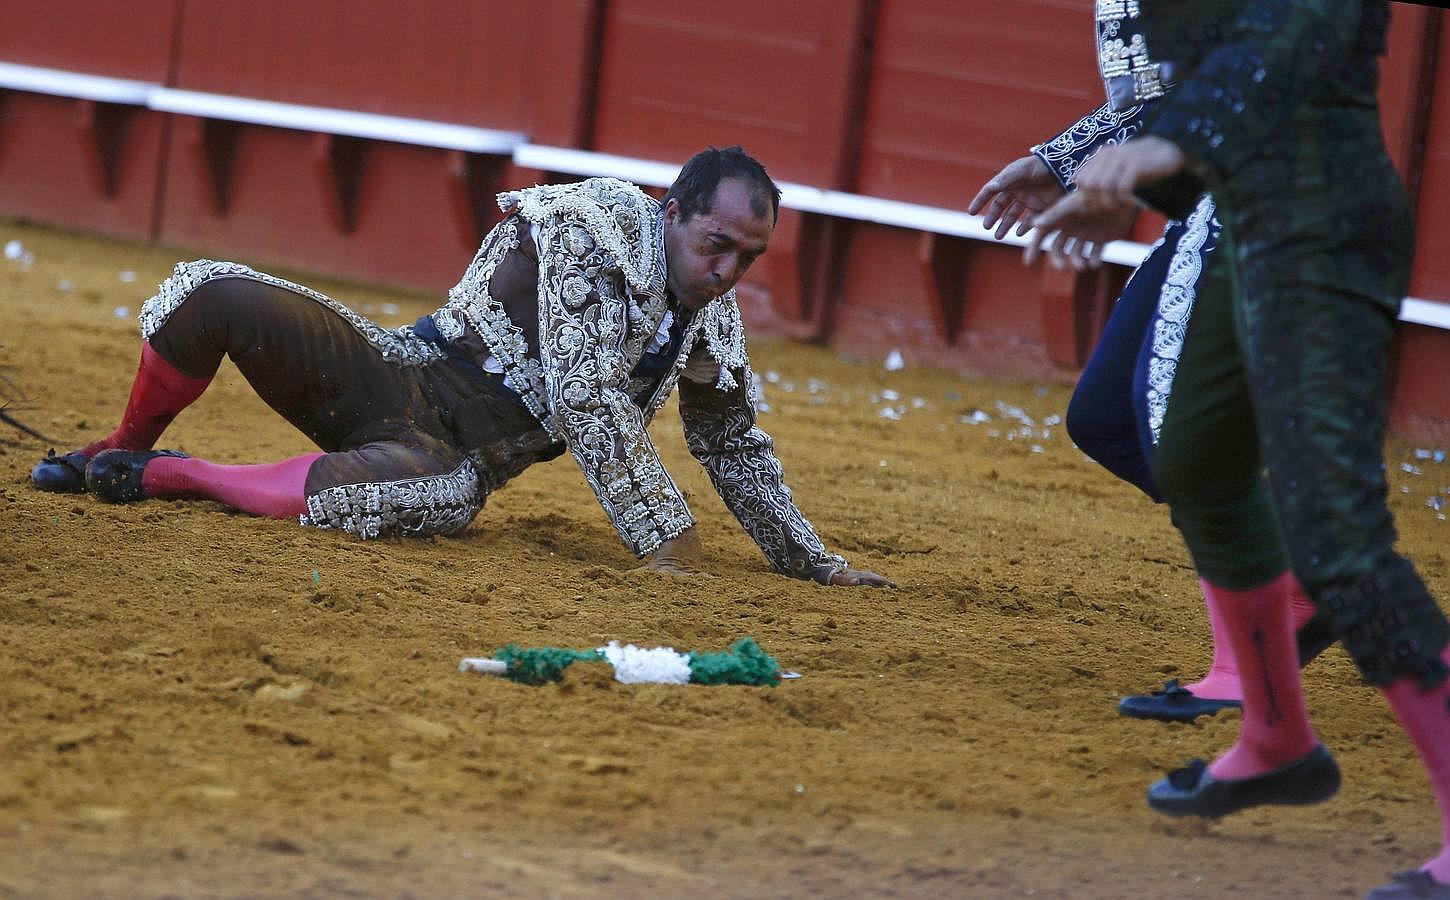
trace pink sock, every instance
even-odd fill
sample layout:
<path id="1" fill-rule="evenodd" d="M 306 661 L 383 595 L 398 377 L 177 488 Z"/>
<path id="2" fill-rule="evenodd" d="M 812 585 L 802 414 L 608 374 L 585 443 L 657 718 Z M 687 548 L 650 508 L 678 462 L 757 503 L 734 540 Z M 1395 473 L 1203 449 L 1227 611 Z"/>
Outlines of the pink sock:
<path id="1" fill-rule="evenodd" d="M 1208 673 L 1199 681 L 1183 686 L 1196 696 L 1207 699 L 1228 700 L 1240 700 L 1242 696 L 1239 673 L 1227 638 L 1221 609 L 1213 587 L 1207 580 L 1199 580 L 1208 612 L 1213 648 L 1213 657 Z"/>
<path id="2" fill-rule="evenodd" d="M 166 361 L 146 342 L 143 346 L 140 361 L 128 401 L 120 422 L 112 434 L 80 449 L 90 457 L 106 449 L 149 450 L 176 415 L 200 396 L 211 381 L 212 377 L 196 378 L 185 374 Z"/>
<path id="3" fill-rule="evenodd" d="M 1215 599 L 1211 583 L 1200 580 L 1209 616 L 1213 646 L 1213 657 L 1208 673 L 1199 681 L 1183 686 L 1196 696 L 1207 699 L 1226 700 L 1242 700 L 1242 690 L 1239 673 L 1222 624 L 1222 614 Z M 1296 632 L 1317 612 L 1297 580 L 1291 580 L 1289 598 L 1292 626 Z"/>
<path id="4" fill-rule="evenodd" d="M 1430 691 L 1421 691 L 1415 678 L 1401 678 L 1382 691 L 1397 719 L 1418 751 L 1438 804 L 1442 822 L 1442 847 L 1439 855 L 1421 867 L 1442 884 L 1450 884 L 1450 679 Z M 1450 665 L 1450 648 L 1441 656 Z"/>
<path id="5" fill-rule="evenodd" d="M 324 454 L 312 453 L 275 463 L 258 465 L 221 465 L 194 458 L 159 457 L 147 463 L 142 476 L 142 488 L 144 496 L 164 498 L 210 499 L 251 514 L 276 518 L 293 518 L 306 511 L 305 481 L 311 465 Z"/>
<path id="6" fill-rule="evenodd" d="M 1305 592 L 1298 581 L 1294 579 L 1290 583 L 1289 598 L 1292 626 L 1296 632 L 1306 624 L 1317 612 L 1316 608 Z"/>
<path id="7" fill-rule="evenodd" d="M 1265 586 L 1245 591 L 1232 591 L 1206 584 L 1206 590 L 1219 609 L 1223 628 L 1239 670 L 1243 694 L 1243 716 L 1238 740 L 1230 750 L 1210 765 L 1210 772 L 1218 779 L 1238 779 L 1260 775 L 1312 752 L 1319 741 L 1307 716 L 1299 672 L 1296 644 L 1288 600 L 1294 578 L 1288 571 Z"/>

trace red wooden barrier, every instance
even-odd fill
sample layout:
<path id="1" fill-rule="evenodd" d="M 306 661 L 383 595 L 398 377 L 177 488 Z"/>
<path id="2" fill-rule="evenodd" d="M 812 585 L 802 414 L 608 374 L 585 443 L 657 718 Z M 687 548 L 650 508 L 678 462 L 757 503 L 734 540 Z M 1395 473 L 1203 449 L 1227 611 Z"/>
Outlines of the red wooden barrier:
<path id="1" fill-rule="evenodd" d="M 856 43 L 866 4 L 839 0 L 799 0 L 785 5 L 767 0 L 736 0 L 730 3 L 684 4 L 674 0 L 616 0 L 605 5 L 604 39 L 589 149 L 649 159 L 684 159 L 704 145 L 742 144 L 767 162 L 777 178 L 827 187 L 839 186 L 848 150 L 842 142 L 859 48 Z"/>
<path id="2" fill-rule="evenodd" d="M 510 173 L 509 158 L 223 122 L 182 119 L 171 138 L 170 180 L 160 232 L 165 241 L 250 260 L 345 273 L 352 277 L 439 288 L 453 284 L 497 214 L 491 199 Z M 188 0 L 174 85 L 189 90 L 512 130 L 526 126 L 528 36 L 539 24 L 530 5 L 502 0 L 425 0 L 401 8 L 392 3 L 319 0 L 306 4 L 269 0 L 239 4 L 215 0 Z"/>
<path id="3" fill-rule="evenodd" d="M 1417 259 L 1410 293 L 1421 297 L 1450 298 L 1450 256 L 1442 251 L 1450 239 L 1450 89 L 1444 88 L 1450 75 L 1450 54 L 1445 45 L 1447 36 L 1441 31 L 1438 51 L 1432 62 L 1435 73 L 1432 86 L 1440 89 L 1430 91 L 1420 190 L 1417 198 Z"/>
<path id="4" fill-rule="evenodd" d="M 1380 92 L 1381 116 L 1388 149 L 1412 196 L 1417 196 L 1423 171 L 1426 132 L 1434 86 L 1435 67 L 1442 11 L 1414 5 L 1394 4 L 1387 54 L 1382 59 Z"/>
<path id="5" fill-rule="evenodd" d="M 1450 78 L 1450 29 L 1443 28 L 1443 11 L 1396 4 L 1391 50 L 1386 62 L 1385 95 L 1398 86 L 1399 100 L 1385 99 L 1387 138 L 1417 203 L 1417 247 L 1411 287 L 1412 296 L 1450 300 L 1450 261 L 1443 249 L 1450 240 L 1450 90 L 1445 79 Z M 1402 324 L 1398 337 L 1397 374 L 1391 409 L 1391 427 L 1403 434 L 1434 440 L 1450 440 L 1450 331 Z M 1397 74 L 1397 65 L 1402 65 L 1407 74 Z"/>
<path id="6" fill-rule="evenodd" d="M 1065 9 L 1059 4 L 1032 2 L 976 7 L 969 16 L 950 0 L 899 0 L 880 7 L 864 108 L 859 169 L 853 182 L 859 193 L 962 210 L 981 185 L 1004 165 L 1102 103 L 1095 66 L 1091 5 Z M 852 225 L 847 271 L 893 274 L 888 284 L 871 277 L 844 279 L 832 318 L 833 338 L 854 346 L 904 343 L 919 356 L 963 368 L 1025 376 L 1081 366 L 1101 324 L 1118 278 L 1021 271 L 1019 250 L 933 236 L 919 237 L 876 226 Z"/>
<path id="7" fill-rule="evenodd" d="M 1407 324 L 1400 327 L 1397 339 L 1395 382 L 1389 425 L 1396 432 L 1408 438 L 1433 443 L 1443 447 L 1450 443 L 1450 330 Z"/>
<path id="8" fill-rule="evenodd" d="M 161 184 L 160 158 L 165 136 L 165 118 L 140 107 L 0 90 L 0 213 L 135 239 L 153 237 L 157 198 Z M 0 6 L 0 60 L 141 81 L 164 81 L 169 70 L 179 0 L 137 0 L 128 3 L 102 4 L 80 0 L 55 0 L 45 3 L 7 3 Z"/>
<path id="9" fill-rule="evenodd" d="M 160 153 L 164 143 L 165 117 L 147 110 L 74 99 L 0 90 L 0 214 L 138 240 L 152 238 L 160 178 Z"/>
<path id="10" fill-rule="evenodd" d="M 514 130 L 524 125 L 525 54 L 533 16 L 529 4 L 510 0 L 413 0 L 405 5 L 385 0 L 248 0 L 187 0 L 174 86 L 185 89 Z"/>
<path id="11" fill-rule="evenodd" d="M 682 4 L 668 0 L 615 0 L 604 5 L 594 116 L 580 146 L 624 156 L 681 161 L 705 146 L 741 144 L 763 161 L 776 178 L 830 188 L 849 188 L 854 168 L 855 127 L 865 63 L 866 38 L 875 18 L 875 0 L 802 0 L 785 5 L 764 0 L 716 4 Z M 800 336 L 819 336 L 832 280 L 822 266 L 838 258 L 845 227 L 833 220 L 786 211 L 768 254 L 750 277 L 755 287 L 768 290 L 777 327 Z"/>
<path id="12" fill-rule="evenodd" d="M 405 6 L 380 0 L 126 0 L 52 0 L 46 4 L 1 0 L 0 60 L 161 84 L 189 90 L 522 132 L 533 142 L 678 163 L 705 144 L 745 144 L 783 181 L 960 210 L 983 181 L 1004 164 L 1099 102 L 1089 3 L 1029 0 L 1008 4 L 931 0 L 741 0 L 727 4 L 680 0 L 418 0 Z M 133 237 L 153 237 L 215 255 L 433 288 L 451 285 L 493 218 L 492 193 L 554 176 L 515 168 L 506 157 L 223 121 L 11 90 L 0 92 L 0 212 Z M 1085 278 L 1020 267 L 1018 250 L 994 244 L 784 210 L 771 249 L 741 291 L 752 326 L 831 343 L 861 354 L 901 349 L 911 361 L 1024 377 L 1066 377 L 1084 361 L 1126 273 L 1122 268 Z M 1450 300 L 1450 183 L 1450 90 L 1434 88 L 1450 77 L 1441 10 L 1397 3 L 1381 90 L 1387 143 L 1418 204 L 1419 249 L 1412 294 Z M 1402 331 L 1393 422 L 1401 429 L 1450 420 L 1450 331 L 1407 325 Z M 1154 240 L 1162 219 L 1143 215 L 1133 231 L 1138 240 Z"/>
<path id="13" fill-rule="evenodd" d="M 575 148 L 588 146 L 594 112 L 600 59 L 604 0 L 534 0 L 531 6 L 534 11 L 533 25 L 529 32 L 526 119 L 521 129 L 536 143 Z"/>
<path id="14" fill-rule="evenodd" d="M 98 2 L 94 0 L 47 0 L 43 3 L 23 2 L 0 2 L 4 25 L 0 29 L 0 58 L 8 62 L 143 81 L 165 82 L 169 68 L 181 0 L 127 0 L 123 2 Z"/>

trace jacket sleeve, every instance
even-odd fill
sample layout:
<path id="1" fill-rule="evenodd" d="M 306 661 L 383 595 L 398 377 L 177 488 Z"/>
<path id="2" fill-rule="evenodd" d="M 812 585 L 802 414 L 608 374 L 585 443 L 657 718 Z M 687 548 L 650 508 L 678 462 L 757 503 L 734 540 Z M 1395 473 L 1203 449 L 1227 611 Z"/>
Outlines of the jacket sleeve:
<path id="1" fill-rule="evenodd" d="M 556 427 L 621 538 L 638 557 L 650 553 L 694 524 L 683 496 L 666 471 L 647 434 L 642 413 L 627 394 L 629 367 L 623 348 L 627 329 L 625 285 L 613 262 L 583 230 L 564 224 L 559 228 L 559 252 L 540 253 L 540 348 L 547 401 Z"/>
<path id="2" fill-rule="evenodd" d="M 1294 110 L 1322 88 L 1323 80 L 1355 44 L 1365 4 L 1360 0 L 1251 0 L 1226 24 L 1203 59 L 1180 80 L 1175 90 L 1160 101 L 1144 132 L 1172 141 L 1190 158 L 1192 168 L 1211 183 L 1223 183 L 1260 149 L 1266 139 L 1284 128 Z"/>
<path id="3" fill-rule="evenodd" d="M 755 408 L 749 391 L 753 375 L 748 366 L 736 372 L 736 386 L 728 391 L 717 388 L 713 373 L 705 373 L 700 381 L 692 377 L 698 349 L 680 382 L 680 408 L 686 441 L 691 453 L 704 467 L 723 501 L 755 541 L 774 570 L 785 575 L 827 583 L 832 575 L 846 569 L 846 562 L 841 556 L 828 552 L 816 532 L 795 505 L 769 435 L 757 426 Z"/>
<path id="4" fill-rule="evenodd" d="M 1115 113 L 1107 103 L 1080 119 L 1053 139 L 1031 148 L 1031 152 L 1046 164 L 1065 191 L 1074 189 L 1076 172 L 1089 157 L 1103 146 L 1120 143 L 1134 136 L 1141 129 L 1146 105 L 1138 105 Z"/>

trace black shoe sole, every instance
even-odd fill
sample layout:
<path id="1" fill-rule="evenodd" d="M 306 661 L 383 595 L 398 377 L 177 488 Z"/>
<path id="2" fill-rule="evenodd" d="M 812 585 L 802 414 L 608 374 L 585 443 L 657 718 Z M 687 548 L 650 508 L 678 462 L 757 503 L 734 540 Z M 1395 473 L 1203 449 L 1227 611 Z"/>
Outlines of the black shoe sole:
<path id="1" fill-rule="evenodd" d="M 1118 713 L 1124 717 L 1186 723 L 1191 723 L 1201 716 L 1211 716 L 1224 709 L 1237 709 L 1242 707 L 1241 701 L 1217 700 L 1192 697 L 1182 699 L 1145 695 L 1123 697 L 1118 706 Z"/>

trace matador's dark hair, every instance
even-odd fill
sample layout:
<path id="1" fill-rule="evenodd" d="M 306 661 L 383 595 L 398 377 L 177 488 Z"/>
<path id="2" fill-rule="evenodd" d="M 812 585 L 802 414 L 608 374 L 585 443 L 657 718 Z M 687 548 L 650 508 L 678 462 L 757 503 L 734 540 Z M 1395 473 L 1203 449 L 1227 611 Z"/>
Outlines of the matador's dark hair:
<path id="1" fill-rule="evenodd" d="M 696 154 L 688 160 L 664 197 L 664 204 L 673 198 L 678 202 L 684 221 L 697 213 L 709 211 L 718 185 L 722 180 L 734 178 L 743 180 L 750 186 L 752 209 L 757 216 L 764 216 L 768 211 L 773 224 L 777 218 L 781 193 L 762 164 L 746 153 L 740 145 L 720 149 L 710 147 Z"/>

